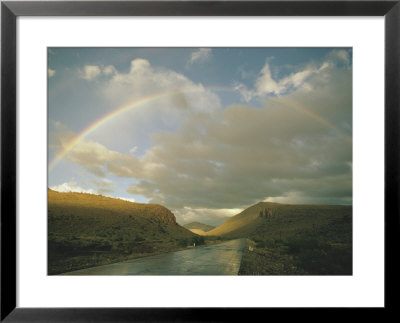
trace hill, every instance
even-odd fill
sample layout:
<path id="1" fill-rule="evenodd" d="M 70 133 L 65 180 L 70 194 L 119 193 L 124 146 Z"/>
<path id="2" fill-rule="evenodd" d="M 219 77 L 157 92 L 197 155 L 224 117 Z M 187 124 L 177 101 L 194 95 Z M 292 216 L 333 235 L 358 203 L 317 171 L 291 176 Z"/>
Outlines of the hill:
<path id="1" fill-rule="evenodd" d="M 330 275 L 350 275 L 352 271 L 352 206 L 328 205 L 294 205 L 264 202 L 260 202 L 246 209 L 237 215 L 229 219 L 216 228 L 205 233 L 208 236 L 221 236 L 227 238 L 248 237 L 248 245 L 243 256 L 240 274 L 249 275 L 289 275 L 293 274 Z"/>
<path id="2" fill-rule="evenodd" d="M 50 275 L 68 271 L 112 262 L 144 255 L 175 250 L 182 245 L 182 240 L 188 241 L 196 235 L 177 224 L 175 217 L 170 210 L 160 205 L 134 203 L 119 199 L 84 193 L 61 193 L 48 189 L 48 271 Z"/>
<path id="3" fill-rule="evenodd" d="M 329 223 L 333 219 L 341 217 L 345 215 L 351 215 L 352 211 L 352 206 L 324 205 L 297 205 L 283 204 L 268 202 L 259 202 L 227 220 L 219 226 L 214 229 L 207 232 L 206 235 L 227 236 L 231 238 L 248 237 L 262 237 L 267 235 L 271 238 L 290 236 L 300 230 L 314 227 Z"/>
<path id="4" fill-rule="evenodd" d="M 214 226 L 213 226 L 198 222 L 193 222 L 189 223 L 182 226 L 184 227 L 196 234 L 203 235 L 205 235 L 205 233 L 215 228 Z"/>

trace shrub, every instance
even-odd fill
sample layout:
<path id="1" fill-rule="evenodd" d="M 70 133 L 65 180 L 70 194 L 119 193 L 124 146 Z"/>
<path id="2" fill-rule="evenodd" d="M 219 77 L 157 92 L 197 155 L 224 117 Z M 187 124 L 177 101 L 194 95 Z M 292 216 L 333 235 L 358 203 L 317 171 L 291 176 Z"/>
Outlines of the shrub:
<path id="1" fill-rule="evenodd" d="M 265 246 L 265 242 L 263 241 L 259 241 L 258 243 L 257 241 L 256 247 L 259 248 L 264 248 Z"/>
<path id="2" fill-rule="evenodd" d="M 191 238 L 191 244 L 192 246 L 195 242 L 196 245 L 201 245 L 205 243 L 205 240 L 203 236 L 193 236 L 195 237 Z"/>
<path id="3" fill-rule="evenodd" d="M 188 240 L 186 239 L 179 239 L 177 242 L 178 246 L 185 247 L 188 245 Z"/>
<path id="4" fill-rule="evenodd" d="M 292 254 L 296 254 L 306 250 L 310 250 L 319 249 L 326 247 L 327 247 L 326 243 L 316 237 L 311 236 L 299 235 L 299 236 L 292 238 L 289 239 L 286 244 L 288 248 L 288 252 Z"/>

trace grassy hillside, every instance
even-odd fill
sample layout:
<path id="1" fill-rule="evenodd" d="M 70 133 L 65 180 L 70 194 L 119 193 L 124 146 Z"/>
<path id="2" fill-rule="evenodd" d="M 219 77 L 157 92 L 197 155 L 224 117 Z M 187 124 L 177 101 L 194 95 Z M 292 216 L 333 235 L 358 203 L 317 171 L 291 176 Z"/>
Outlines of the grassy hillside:
<path id="1" fill-rule="evenodd" d="M 259 203 L 246 209 L 237 215 L 230 218 L 219 226 L 214 229 L 207 232 L 206 235 L 215 236 L 228 236 L 236 238 L 237 237 L 246 237 L 259 227 L 259 225 L 263 223 L 262 219 L 259 216 L 259 211 L 264 208 L 260 205 L 263 203 Z"/>
<path id="2" fill-rule="evenodd" d="M 250 237 L 261 238 L 267 236 L 270 238 L 279 238 L 291 236 L 301 230 L 320 226 L 328 223 L 335 218 L 339 218 L 345 215 L 351 215 L 352 211 L 351 206 L 323 205 L 294 205 L 264 202 L 260 202 L 246 209 L 237 215 L 229 219 L 216 228 L 207 232 L 207 235 L 215 235 L 228 236 L 233 238 L 242 237 Z"/>
<path id="3" fill-rule="evenodd" d="M 201 235 L 206 235 L 205 233 L 215 228 L 214 226 L 213 226 L 198 222 L 193 222 L 183 225 L 186 228 L 196 234 Z"/>
<path id="4" fill-rule="evenodd" d="M 300 274 L 323 275 L 348 275 L 352 273 L 352 206 L 324 205 L 291 205 L 265 202 L 261 202 L 248 208 L 239 214 L 231 218 L 216 228 L 206 233 L 206 235 L 217 235 L 229 238 L 248 237 L 248 244 L 242 260 L 240 274 L 249 275 L 265 275 L 270 274 L 277 275 Z"/>
<path id="5" fill-rule="evenodd" d="M 54 274 L 108 263 L 134 257 L 150 254 L 175 250 L 183 246 L 182 241 L 189 241 L 195 237 L 193 233 L 177 224 L 175 217 L 169 210 L 162 206 L 158 205 L 134 203 L 122 200 L 96 195 L 80 193 L 60 193 L 48 189 L 48 274 Z"/>

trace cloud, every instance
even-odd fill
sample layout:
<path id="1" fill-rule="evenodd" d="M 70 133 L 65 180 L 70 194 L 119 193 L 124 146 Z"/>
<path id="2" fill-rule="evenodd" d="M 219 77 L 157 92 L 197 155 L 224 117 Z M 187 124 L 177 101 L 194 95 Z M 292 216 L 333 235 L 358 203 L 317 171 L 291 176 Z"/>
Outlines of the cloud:
<path id="1" fill-rule="evenodd" d="M 132 147 L 129 151 L 131 154 L 133 154 L 137 151 L 138 147 L 139 146 L 136 146 Z"/>
<path id="2" fill-rule="evenodd" d="M 200 119 L 193 116 L 189 117 L 176 132 L 165 132 L 153 135 L 154 146 L 140 159 L 143 166 L 143 179 L 130 186 L 127 191 L 132 194 L 139 194 L 149 198 L 151 202 L 163 204 L 175 210 L 187 207 L 194 209 L 243 208 L 266 198 L 287 196 L 288 192 L 302 192 L 305 197 L 312 197 L 312 201 L 343 203 L 351 200 L 352 175 L 351 163 L 352 158 L 351 126 L 352 96 L 351 71 L 330 69 L 329 79 L 322 82 L 317 78 L 310 80 L 311 86 L 317 90 L 310 95 L 309 91 L 303 88 L 285 96 L 266 101 L 265 106 L 260 109 L 249 105 L 234 105 Z"/>
<path id="3" fill-rule="evenodd" d="M 194 64 L 199 63 L 203 63 L 210 59 L 212 52 L 213 51 L 209 48 L 199 48 L 199 49 L 191 53 L 191 55 L 187 63 L 187 67 L 189 67 Z"/>
<path id="4" fill-rule="evenodd" d="M 49 78 L 53 77 L 56 73 L 56 71 L 49 68 L 48 69 L 48 76 Z"/>
<path id="5" fill-rule="evenodd" d="M 350 56 L 350 51 L 342 49 L 340 50 L 333 50 L 328 53 L 323 61 L 319 63 L 314 62 L 302 67 L 303 68 L 298 67 L 296 71 L 278 79 L 274 77 L 271 71 L 271 66 L 270 62 L 273 57 L 268 57 L 264 65 L 255 81 L 253 88 L 250 88 L 239 82 L 234 83 L 234 89 L 240 93 L 243 102 L 250 102 L 256 98 L 260 99 L 270 96 L 278 96 L 287 95 L 295 91 L 302 89 L 311 92 L 319 82 L 325 82 L 329 77 L 331 73 L 339 67 L 349 69 L 351 65 Z"/>
<path id="6" fill-rule="evenodd" d="M 138 159 L 133 154 L 123 154 L 109 149 L 103 145 L 92 140 L 82 140 L 71 148 L 65 156 L 66 159 L 83 167 L 90 173 L 100 177 L 105 177 L 107 173 L 122 177 L 134 178 L 140 176 L 142 167 Z M 75 139 L 76 135 L 65 126 L 60 123 L 55 123 L 53 126 L 54 130 L 49 133 L 49 147 L 59 151 L 69 147 L 71 141 Z M 102 179 L 102 183 L 107 183 L 107 179 Z"/>
<path id="7" fill-rule="evenodd" d="M 255 86 L 256 94 L 259 95 L 279 95 L 284 94 L 290 91 L 296 90 L 303 87 L 304 89 L 306 86 L 310 89 L 310 84 L 306 82 L 314 75 L 318 74 L 329 68 L 329 63 L 325 62 L 318 67 L 313 66 L 309 66 L 302 70 L 293 73 L 277 81 L 273 79 L 271 72 L 269 63 L 267 62 L 261 71 L 260 76 L 256 81 Z"/>
<path id="8" fill-rule="evenodd" d="M 149 61 L 141 58 L 138 58 L 131 61 L 130 70 L 128 73 L 121 73 L 117 72 L 103 82 L 99 89 L 99 94 L 103 96 L 110 102 L 117 106 L 133 102 L 145 98 L 155 98 L 152 100 L 148 100 L 150 105 L 164 115 L 167 113 L 169 117 L 175 117 L 170 113 L 181 114 L 186 110 L 204 111 L 219 108 L 221 104 L 218 96 L 205 88 L 202 84 L 193 82 L 182 74 L 176 72 L 168 69 L 155 67 L 151 65 Z M 158 114 L 151 111 L 153 116 Z"/>
<path id="9" fill-rule="evenodd" d="M 266 202 L 271 202 L 287 204 L 331 204 L 332 200 L 328 198 L 324 200 L 323 198 L 304 195 L 304 192 L 294 191 L 290 191 L 281 196 L 269 197 L 264 200 Z M 341 204 L 347 205 L 352 203 L 351 192 L 350 192 L 349 196 L 344 196 L 341 201 Z"/>
<path id="10" fill-rule="evenodd" d="M 247 103 L 251 101 L 256 96 L 256 92 L 253 90 L 247 88 L 244 84 L 237 82 L 236 81 L 233 87 L 234 90 L 240 93 L 242 101 Z"/>
<path id="11" fill-rule="evenodd" d="M 111 77 L 116 74 L 118 73 L 116 69 L 113 65 L 109 65 L 105 66 L 103 65 L 97 66 L 99 65 L 84 65 L 83 70 L 79 70 L 79 77 L 88 81 L 91 81 L 97 79 L 101 76 L 107 77 Z"/>
<path id="12" fill-rule="evenodd" d="M 101 130 L 93 134 L 92 138 L 99 142 L 109 142 L 111 137 L 115 136 L 116 128 L 121 135 L 119 146 L 130 147 L 137 146 L 140 154 L 144 153 L 152 143 L 151 133 L 162 130 L 175 130 L 190 114 L 196 114 L 200 119 L 202 114 L 212 114 L 223 107 L 219 97 L 212 91 L 206 88 L 200 83 L 194 82 L 181 73 L 151 65 L 149 61 L 138 58 L 131 61 L 129 72 L 118 72 L 110 76 L 98 78 L 96 82 L 97 94 L 112 110 L 123 106 L 128 108 L 124 113 L 114 118 L 102 126 Z M 125 151 L 130 150 L 125 147 Z"/>
<path id="13" fill-rule="evenodd" d="M 97 187 L 102 188 L 109 188 L 114 186 L 113 182 L 110 180 L 106 178 L 101 178 L 99 179 L 95 179 L 90 182 Z"/>
<path id="14" fill-rule="evenodd" d="M 337 64 L 340 63 L 350 64 L 351 62 L 350 51 L 345 49 L 334 49 L 336 50 L 332 50 L 327 56 L 328 59 L 333 62 Z"/>
<path id="15" fill-rule="evenodd" d="M 124 72 L 115 70 L 111 65 L 107 67 L 97 66 L 100 73 L 93 81 L 90 91 L 102 102 L 106 114 L 121 107 L 127 108 L 123 114 L 117 114 L 101 126 L 101 131 L 95 131 L 89 136 L 94 142 L 105 143 L 110 143 L 116 135 L 116 128 L 120 134 L 117 147 L 122 152 L 130 151 L 128 147 L 139 147 L 134 155 L 142 155 L 152 143 L 150 135 L 156 131 L 177 129 L 183 120 L 191 114 L 210 114 L 223 107 L 217 94 L 206 88 L 200 83 L 194 82 L 182 74 L 169 69 L 153 66 L 148 60 L 141 58 L 135 58 L 130 63 L 130 69 Z M 90 170 L 98 174 L 105 173 L 100 171 L 99 166 Z M 106 75 L 107 68 L 113 71 Z"/>
<path id="16" fill-rule="evenodd" d="M 148 70 L 150 67 L 150 63 L 148 60 L 139 58 L 131 61 L 131 65 L 130 72 L 131 74 L 144 72 Z"/>
<path id="17" fill-rule="evenodd" d="M 80 71 L 80 77 L 86 80 L 91 80 L 97 77 L 101 74 L 101 70 L 99 66 L 93 65 L 85 65 L 83 71 Z"/>
<path id="18" fill-rule="evenodd" d="M 125 102 L 133 98 L 176 89 L 194 88 L 193 93 L 180 92 L 176 95 L 162 97 L 142 110 L 151 117 L 169 120 L 176 118 L 176 127 L 149 131 L 152 145 L 138 157 L 131 153 L 121 153 L 93 140 L 83 140 L 66 155 L 66 159 L 79 165 L 100 178 L 108 174 L 135 179 L 127 189 L 128 194 L 145 196 L 152 203 L 162 204 L 171 209 L 180 221 L 195 219 L 221 219 L 232 214 L 230 210 L 242 209 L 265 199 L 278 201 L 311 203 L 351 203 L 352 193 L 352 145 L 351 136 L 352 114 L 352 72 L 350 68 L 338 68 L 328 61 L 308 66 L 280 79 L 273 79 L 269 64 L 265 64 L 253 89 L 248 90 L 250 95 L 265 96 L 262 107 L 256 107 L 249 104 L 234 105 L 223 108 L 215 94 L 174 71 L 154 67 L 144 59 L 132 60 L 130 72 L 126 73 L 115 73 L 106 80 L 102 89 L 112 99 L 118 98 Z M 58 124 L 59 132 L 50 138 L 53 147 L 60 149 L 66 145 L 75 134 Z M 272 99 L 267 95 L 272 93 L 276 94 Z"/>
<path id="19" fill-rule="evenodd" d="M 103 188 L 101 187 L 97 189 L 85 189 L 79 186 L 76 182 L 77 181 L 72 180 L 72 181 L 50 187 L 52 190 L 60 192 L 71 192 L 84 193 L 100 195 L 119 199 L 131 202 L 135 202 L 135 198 L 117 197 L 113 196 L 113 191 L 110 189 Z M 107 180 L 108 179 L 103 179 L 102 182 L 96 181 L 95 185 L 99 186 L 103 186 L 103 184 L 111 184 L 110 186 L 112 185 L 111 181 Z M 95 181 L 91 182 L 94 183 Z"/>
<path id="20" fill-rule="evenodd" d="M 192 222 L 201 222 L 210 225 L 217 226 L 231 217 L 243 211 L 243 209 L 218 209 L 196 208 L 185 207 L 183 208 L 174 210 L 174 214 L 177 219 L 177 223 L 184 224 Z"/>
<path id="21" fill-rule="evenodd" d="M 74 181 L 70 181 L 62 184 L 50 187 L 52 190 L 60 192 L 75 192 L 84 193 L 95 194 L 99 194 L 97 190 L 89 189 L 85 189 L 77 185 L 78 184 Z"/>
<path id="22" fill-rule="evenodd" d="M 124 154 L 108 149 L 102 144 L 92 141 L 82 141 L 71 149 L 67 155 L 66 158 L 82 166 L 91 173 L 100 177 L 104 177 L 107 173 L 122 177 L 128 177 L 135 178 L 141 175 L 141 166 L 138 159 L 134 156 L 130 154 Z"/>
<path id="23" fill-rule="evenodd" d="M 102 68 L 102 73 L 106 75 L 112 75 L 117 73 L 117 71 L 114 66 L 110 65 L 106 66 Z"/>
<path id="24" fill-rule="evenodd" d="M 68 128 L 68 127 L 63 124 L 59 122 L 50 122 L 49 124 L 50 128 L 49 137 L 49 142 L 48 144 L 50 149 L 62 149 L 68 146 L 68 145 L 76 136 L 77 135 Z"/>

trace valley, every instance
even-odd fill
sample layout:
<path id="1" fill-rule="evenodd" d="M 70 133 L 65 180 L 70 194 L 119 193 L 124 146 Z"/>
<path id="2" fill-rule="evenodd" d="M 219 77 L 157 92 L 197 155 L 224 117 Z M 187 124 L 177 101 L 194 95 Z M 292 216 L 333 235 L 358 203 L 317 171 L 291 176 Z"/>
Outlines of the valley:
<path id="1" fill-rule="evenodd" d="M 201 235 L 206 235 L 206 233 L 216 228 L 213 226 L 198 222 L 192 222 L 184 225 L 182 225 L 186 228 L 196 234 Z"/>
<path id="2" fill-rule="evenodd" d="M 197 222 L 189 223 L 183 226 L 178 224 L 172 212 L 161 205 L 135 203 L 99 195 L 80 193 L 60 193 L 48 189 L 48 274 L 53 275 L 68 273 L 95 274 L 99 272 L 96 268 L 114 268 L 110 272 L 122 273 L 128 261 L 130 274 L 207 274 L 224 272 L 223 266 L 212 267 L 220 257 L 221 247 L 230 241 L 241 241 L 236 258 L 240 260 L 236 273 L 240 275 L 352 275 L 352 207 L 336 205 L 294 205 L 265 202 L 258 203 L 230 218 L 217 227 Z M 160 262 L 161 258 L 165 271 L 157 267 L 140 270 L 145 262 L 151 266 Z M 194 269 L 201 267 L 198 262 L 203 262 L 210 272 Z M 214 251 L 204 249 L 215 244 Z M 221 256 L 221 262 L 229 258 Z M 204 252 L 197 251 L 202 246 Z M 143 261 L 149 259 L 149 263 Z"/>

